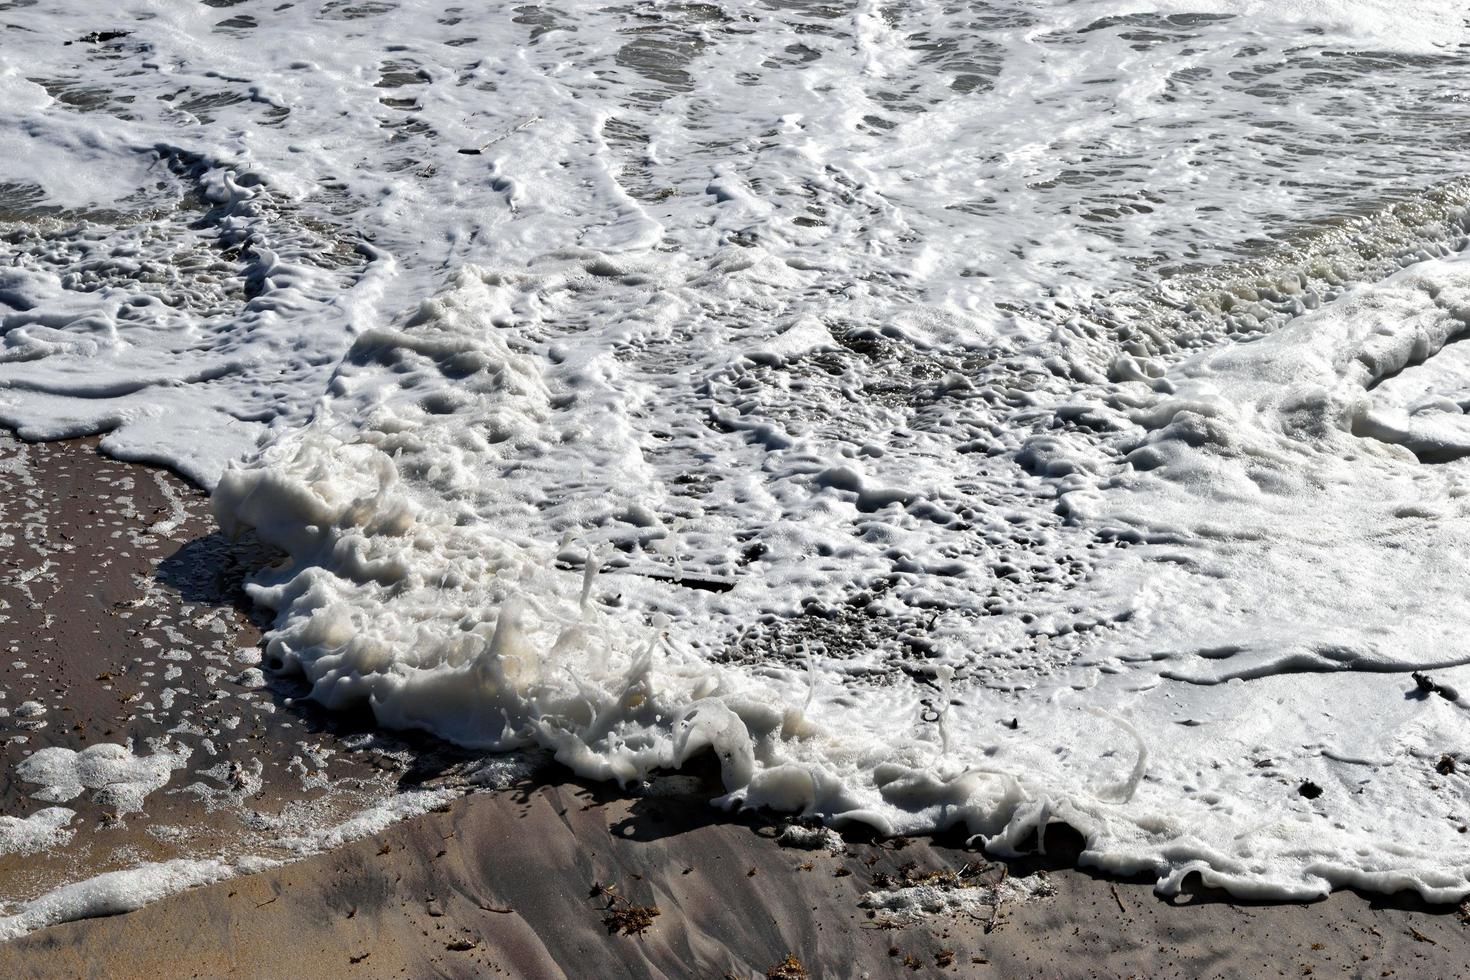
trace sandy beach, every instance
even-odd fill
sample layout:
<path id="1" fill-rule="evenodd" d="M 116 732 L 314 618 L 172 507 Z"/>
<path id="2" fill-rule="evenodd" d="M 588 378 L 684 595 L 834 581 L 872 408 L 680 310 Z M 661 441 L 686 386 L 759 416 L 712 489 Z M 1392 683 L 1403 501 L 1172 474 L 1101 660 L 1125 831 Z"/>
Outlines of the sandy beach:
<path id="1" fill-rule="evenodd" d="M 259 627 L 238 607 L 241 566 L 265 558 L 221 539 L 210 525 L 203 495 L 161 470 L 104 460 L 90 440 L 37 445 L 6 441 L 1 462 L 11 476 L 0 502 L 0 522 L 13 539 L 4 591 L 6 773 L 35 749 L 171 735 L 174 742 L 209 739 L 209 719 L 229 714 L 250 730 L 217 759 L 199 746 L 135 814 L 111 814 L 82 795 L 68 847 L 0 859 L 0 883 L 8 895 L 34 894 L 92 873 L 219 850 L 267 855 L 280 866 L 188 889 L 125 914 L 54 924 L 0 945 L 0 974 L 13 977 L 312 976 L 697 977 L 1021 976 L 1060 977 L 1455 976 L 1467 968 L 1467 926 L 1459 909 L 1341 892 L 1317 903 L 1246 904 L 1195 888 L 1166 901 L 1145 881 L 1111 879 L 1074 868 L 1076 841 L 1054 824 L 1042 856 L 1005 865 L 953 839 L 836 838 L 816 830 L 792 830 L 773 814 L 726 814 L 707 805 L 719 790 L 715 770 L 657 778 L 637 792 L 583 783 L 538 760 L 501 762 L 500 789 L 470 786 L 484 761 L 424 739 L 361 741 L 362 724 L 328 715 L 249 680 L 212 695 L 206 669 L 244 673 L 259 660 Z M 359 838 L 300 859 L 278 844 L 297 823 L 341 819 L 390 797 L 437 791 L 446 796 L 427 813 L 367 827 Z M 154 636 L 196 648 L 169 686 L 184 690 L 162 708 Z M 29 797 L 36 788 L 6 775 L 4 813 L 23 817 L 46 805 Z M 313 745 L 334 786 L 360 785 L 356 794 L 328 794 L 325 780 L 302 779 L 303 745 Z M 14 707 L 32 699 L 46 710 L 20 718 Z M 248 790 L 238 787 L 231 764 L 252 774 Z"/>
<path id="2" fill-rule="evenodd" d="M 1054 867 L 1046 873 L 1056 894 L 1003 908 L 988 932 L 989 912 L 934 915 L 906 924 L 869 916 L 859 902 L 882 876 L 958 869 L 978 861 L 991 881 L 1001 870 L 973 852 L 924 840 L 850 843 L 841 855 L 780 847 L 769 825 L 721 818 L 693 799 L 630 800 L 587 787 L 559 783 L 477 795 L 357 843 L 274 871 L 190 891 L 127 915 L 57 926 L 0 947 L 0 965 L 8 976 L 280 976 L 284 956 L 301 975 L 375 977 L 764 977 L 792 955 L 812 977 L 974 976 L 979 977 L 1454 977 L 1466 969 L 1466 927 L 1451 910 L 1436 912 L 1348 894 L 1310 905 L 1243 906 L 1200 895 L 1176 905 L 1159 899 L 1146 883 L 1112 881 Z M 630 903 L 660 910 L 642 935 L 610 934 L 607 889 Z M 1011 866 L 1011 875 L 1038 873 L 1035 867 Z"/>
<path id="3" fill-rule="evenodd" d="M 909 977 L 1459 977 L 1470 969 L 1470 201 L 1470 18 L 1454 0 L 653 0 L 629 4 L 353 0 L 136 3 L 0 1 L 0 957 L 1 977 Z"/>
<path id="4" fill-rule="evenodd" d="M 0 431 L 0 578 L 0 943 L 14 973 L 255 973 L 840 976 L 950 972 L 1013 975 L 1458 975 L 1470 881 L 1470 183 L 1469 20 L 1453 0 L 1167 0 L 672 0 L 624 5 L 344 0 L 124 4 L 0 2 Z"/>

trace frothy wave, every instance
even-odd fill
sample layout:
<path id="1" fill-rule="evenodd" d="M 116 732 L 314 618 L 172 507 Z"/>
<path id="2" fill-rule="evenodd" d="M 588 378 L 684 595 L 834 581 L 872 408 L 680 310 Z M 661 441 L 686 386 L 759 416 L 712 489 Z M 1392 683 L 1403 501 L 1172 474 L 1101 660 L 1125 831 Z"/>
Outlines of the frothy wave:
<path id="1" fill-rule="evenodd" d="M 213 489 L 222 526 L 253 529 L 287 556 L 250 586 L 274 617 L 266 667 L 304 677 L 317 700 L 483 750 L 543 745 L 581 774 L 627 782 L 714 751 L 730 804 L 763 805 L 902 833 L 963 826 L 1001 853 L 1024 850 L 1055 820 L 1083 832 L 1088 864 L 1156 874 L 1167 890 L 1195 871 L 1243 896 L 1299 897 L 1349 885 L 1456 899 L 1470 891 L 1464 838 L 1425 773 L 1455 743 L 1463 709 L 1434 686 L 1466 687 L 1460 642 L 1463 415 L 1465 188 L 1462 17 L 1447 4 L 1422 5 L 1412 20 L 1375 3 L 723 4 L 529 11 L 507 3 L 442 15 L 412 3 L 266 5 L 248 0 L 225 15 L 205 4 L 156 11 L 105 42 L 87 4 L 27 8 L 28 29 L 66 40 L 0 66 L 0 242 L 0 419 L 34 439 L 103 432 L 112 454 L 167 463 Z M 1407 675 L 1434 670 L 1428 694 Z"/>

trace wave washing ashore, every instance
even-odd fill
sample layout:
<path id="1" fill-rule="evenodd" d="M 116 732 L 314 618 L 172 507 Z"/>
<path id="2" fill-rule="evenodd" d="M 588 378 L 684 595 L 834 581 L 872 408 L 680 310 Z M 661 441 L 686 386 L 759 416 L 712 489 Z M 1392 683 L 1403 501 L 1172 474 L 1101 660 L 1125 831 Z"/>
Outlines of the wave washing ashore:
<path id="1" fill-rule="evenodd" d="M 471 751 L 543 748 L 580 775 L 630 785 L 714 751 L 729 806 L 760 806 L 901 835 L 961 828 L 999 856 L 1026 850 L 1049 823 L 1067 823 L 1084 837 L 1083 865 L 1154 876 L 1167 894 L 1193 873 L 1241 898 L 1305 898 L 1348 887 L 1450 901 L 1470 895 L 1463 738 L 1470 692 L 1467 610 L 1470 275 L 1470 104 L 1460 95 L 1470 44 L 1460 5 L 1157 0 L 1149 3 L 654 3 L 614 6 L 202 3 L 0 5 L 0 419 L 30 440 L 95 434 L 113 457 L 166 464 L 212 491 L 217 522 L 285 553 L 246 587 L 272 619 L 263 666 L 332 710 L 367 706 L 381 727 L 425 731 Z"/>

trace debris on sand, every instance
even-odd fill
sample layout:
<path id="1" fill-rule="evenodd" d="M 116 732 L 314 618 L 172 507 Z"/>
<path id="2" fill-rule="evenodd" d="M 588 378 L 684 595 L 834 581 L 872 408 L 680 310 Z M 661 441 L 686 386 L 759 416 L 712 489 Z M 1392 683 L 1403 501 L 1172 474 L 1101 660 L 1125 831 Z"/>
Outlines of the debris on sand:
<path id="1" fill-rule="evenodd" d="M 619 897 L 605 912 L 603 921 L 610 934 L 621 934 L 625 936 L 642 935 L 651 927 L 653 920 L 662 913 L 657 905 L 643 906 L 635 905 Z"/>
<path id="2" fill-rule="evenodd" d="M 616 892 L 615 886 L 593 885 L 593 894 L 605 896 L 609 899 L 609 904 L 604 908 L 602 920 L 610 935 L 641 936 L 651 927 L 654 919 L 662 914 L 658 905 L 636 905 Z"/>
<path id="3" fill-rule="evenodd" d="M 824 827 L 811 828 L 792 824 L 786 826 L 776 838 L 776 842 L 779 846 L 808 850 L 825 850 L 833 854 L 841 854 L 845 849 L 845 843 L 840 834 L 830 828 Z"/>
<path id="4" fill-rule="evenodd" d="M 809 974 L 799 959 L 793 954 L 788 953 L 784 960 L 768 969 L 765 974 L 767 980 L 807 980 Z"/>
<path id="5" fill-rule="evenodd" d="M 920 885 L 935 885 L 945 888 L 958 888 L 971 887 L 979 883 L 978 875 L 985 869 L 972 861 L 957 869 L 948 868 L 920 871 L 916 862 L 907 862 L 899 868 L 896 876 L 882 871 L 874 874 L 873 883 L 876 887 L 883 888 L 897 887 L 902 888 Z"/>
<path id="6" fill-rule="evenodd" d="M 858 903 L 875 917 L 882 912 L 885 923 L 894 925 L 909 924 L 933 915 L 966 914 L 986 922 L 988 931 L 994 928 L 1004 904 L 1019 904 L 1056 895 L 1055 888 L 1045 872 L 1023 877 L 1012 877 L 1004 873 L 999 881 L 989 885 L 982 881 L 973 865 L 960 869 L 917 874 L 905 867 L 897 877 L 884 874 L 877 875 L 874 882 L 881 890 L 868 891 Z"/>

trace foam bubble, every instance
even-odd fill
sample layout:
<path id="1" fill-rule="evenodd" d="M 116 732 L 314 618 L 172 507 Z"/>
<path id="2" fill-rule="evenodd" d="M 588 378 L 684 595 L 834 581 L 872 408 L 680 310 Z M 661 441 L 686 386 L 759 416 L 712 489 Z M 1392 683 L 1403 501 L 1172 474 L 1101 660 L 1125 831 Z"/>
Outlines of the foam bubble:
<path id="1" fill-rule="evenodd" d="M 40 784 L 42 788 L 28 792 L 30 798 L 52 802 L 68 802 L 89 789 L 93 791 L 92 800 L 120 815 L 141 810 L 146 797 L 167 783 L 173 770 L 184 766 L 188 752 L 182 754 L 159 751 L 147 756 L 134 755 L 127 746 L 114 743 L 96 743 L 80 751 L 58 746 L 42 748 L 28 756 L 15 768 L 16 777 L 27 783 Z"/>

